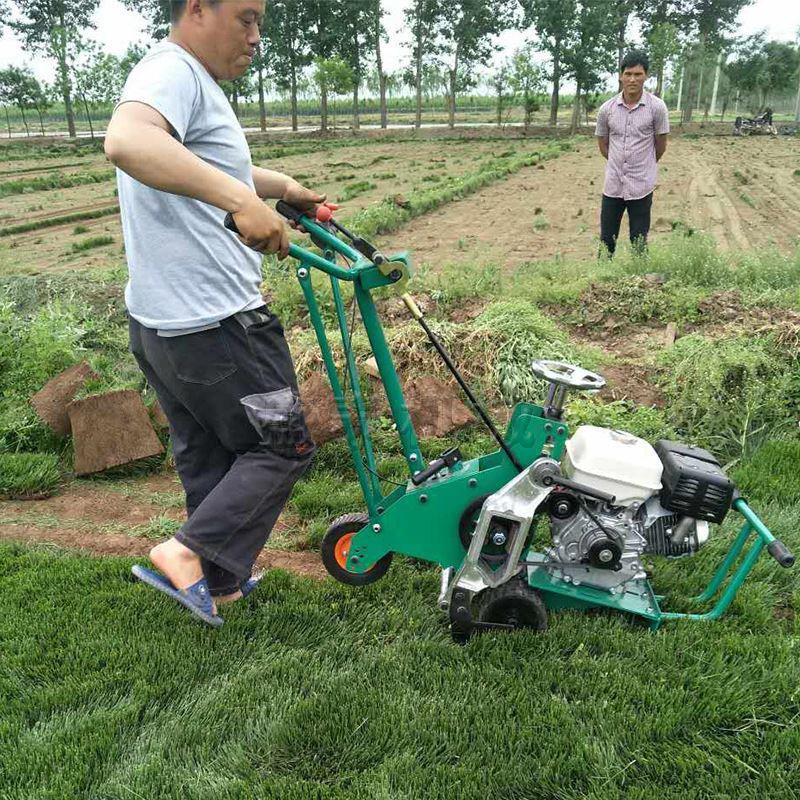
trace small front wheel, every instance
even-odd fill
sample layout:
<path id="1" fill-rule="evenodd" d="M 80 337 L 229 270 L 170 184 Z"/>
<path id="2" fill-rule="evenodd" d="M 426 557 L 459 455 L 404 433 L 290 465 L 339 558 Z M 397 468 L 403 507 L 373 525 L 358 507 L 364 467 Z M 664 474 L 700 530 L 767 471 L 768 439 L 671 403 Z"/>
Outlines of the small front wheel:
<path id="1" fill-rule="evenodd" d="M 323 539 L 321 552 L 323 564 L 330 575 L 338 581 L 347 585 L 360 586 L 371 584 L 385 575 L 391 565 L 392 553 L 386 554 L 365 572 L 355 573 L 347 569 L 350 546 L 353 536 L 369 523 L 369 517 L 362 513 L 345 514 L 336 519 L 329 528 Z"/>

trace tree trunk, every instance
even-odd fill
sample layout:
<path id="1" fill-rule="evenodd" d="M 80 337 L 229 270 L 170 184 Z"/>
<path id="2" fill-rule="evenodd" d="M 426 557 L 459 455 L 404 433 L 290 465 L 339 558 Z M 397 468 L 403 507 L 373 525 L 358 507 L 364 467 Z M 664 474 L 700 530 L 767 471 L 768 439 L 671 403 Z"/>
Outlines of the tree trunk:
<path id="1" fill-rule="evenodd" d="M 258 74 L 258 91 L 259 103 L 260 127 L 262 132 L 266 132 L 266 113 L 265 100 L 264 77 L 263 65 L 259 65 Z"/>
<path id="2" fill-rule="evenodd" d="M 723 55 L 721 50 L 717 58 L 712 96 L 710 110 L 710 115 L 713 117 L 716 113 L 716 109 L 718 90 Z"/>
<path id="3" fill-rule="evenodd" d="M 579 83 L 576 86 L 576 91 L 574 100 L 571 127 L 571 134 L 576 134 L 580 123 L 581 87 Z"/>
<path id="4" fill-rule="evenodd" d="M 8 108 L 7 106 L 4 106 L 7 123 L 8 133 L 8 138 L 11 139 L 12 137 L 12 131 L 10 123 L 10 117 L 9 113 Z"/>
<path id="5" fill-rule="evenodd" d="M 622 92 L 623 86 L 621 76 L 621 67 L 624 56 L 625 46 L 625 36 L 629 14 L 625 13 L 620 15 L 617 33 L 618 79 L 618 92 Z"/>
<path id="6" fill-rule="evenodd" d="M 321 128 L 322 132 L 328 132 L 328 93 L 327 86 L 321 86 Z"/>
<path id="7" fill-rule="evenodd" d="M 800 72 L 798 75 L 798 89 L 796 98 L 795 109 L 795 121 L 800 123 Z"/>
<path id="8" fill-rule="evenodd" d="M 240 118 L 239 97 L 235 84 L 233 84 L 232 91 L 231 104 L 233 108 L 235 115 L 238 119 Z"/>
<path id="9" fill-rule="evenodd" d="M 380 73 L 379 78 L 380 100 L 380 125 L 382 129 L 386 129 L 388 125 L 387 103 L 386 92 L 387 79 L 385 74 Z"/>
<path id="10" fill-rule="evenodd" d="M 89 123 L 91 140 L 94 141 L 94 136 L 93 125 L 89 108 L 85 93 L 79 92 L 84 105 L 85 110 L 88 123 Z"/>
<path id="11" fill-rule="evenodd" d="M 677 104 L 676 108 L 676 112 L 681 113 L 681 106 L 683 90 L 684 79 L 685 69 L 685 63 L 681 70 L 681 74 L 679 82 Z"/>
<path id="12" fill-rule="evenodd" d="M 60 40 L 57 56 L 62 93 L 67 121 L 68 131 L 70 138 L 76 138 L 76 131 L 69 79 L 69 71 L 67 63 L 67 48 L 66 31 L 64 18 L 62 13 L 59 18 L 60 26 L 59 34 Z"/>
<path id="13" fill-rule="evenodd" d="M 382 129 L 386 129 L 388 124 L 386 98 L 386 85 L 387 81 L 386 76 L 383 70 L 382 57 L 380 45 L 380 17 L 378 17 L 376 35 L 376 48 L 375 52 L 376 56 L 376 64 L 379 80 L 380 106 L 380 125 Z"/>
<path id="14" fill-rule="evenodd" d="M 561 44 L 560 40 L 556 39 L 552 53 L 553 61 L 553 88 L 551 97 L 550 116 L 549 126 L 557 126 L 557 122 L 559 103 L 559 96 L 561 72 L 560 56 Z"/>
<path id="15" fill-rule="evenodd" d="M 292 129 L 294 132 L 298 131 L 297 91 L 297 85 L 296 70 L 293 65 L 290 78 L 290 92 L 291 114 L 291 121 Z"/>
<path id="16" fill-rule="evenodd" d="M 502 86 L 499 86 L 497 94 L 496 119 L 497 117 L 497 127 L 500 128 L 502 127 L 502 121 L 503 99 Z"/>
<path id="17" fill-rule="evenodd" d="M 22 116 L 23 122 L 26 132 L 26 136 L 30 138 L 30 133 L 24 111 L 24 107 L 20 102 L 19 106 Z"/>
<path id="18" fill-rule="evenodd" d="M 699 64 L 699 76 L 697 93 L 696 104 L 696 109 L 698 113 L 701 108 L 701 102 L 703 85 L 704 69 L 704 65 L 702 59 Z"/>
<path id="19" fill-rule="evenodd" d="M 421 19 L 418 13 L 416 35 L 415 72 L 416 104 L 415 128 L 419 129 L 421 125 L 422 86 L 422 38 Z"/>
<path id="20" fill-rule="evenodd" d="M 359 84 L 361 80 L 361 66 L 359 46 L 358 35 L 356 34 L 353 41 L 355 56 L 354 83 L 353 92 L 353 119 L 352 126 L 354 131 L 358 131 L 360 127 L 359 110 Z"/>
<path id="21" fill-rule="evenodd" d="M 657 80 L 655 92 L 654 92 L 656 96 L 661 97 L 663 90 L 663 83 L 664 67 L 663 62 L 657 67 Z"/>
<path id="22" fill-rule="evenodd" d="M 456 81 L 456 70 L 449 70 L 449 86 L 448 121 L 449 128 L 454 129 L 455 121 L 455 103 Z"/>
<path id="23" fill-rule="evenodd" d="M 42 112 L 37 102 L 35 107 L 40 121 L 40 126 L 41 134 L 44 138 L 45 135 Z"/>

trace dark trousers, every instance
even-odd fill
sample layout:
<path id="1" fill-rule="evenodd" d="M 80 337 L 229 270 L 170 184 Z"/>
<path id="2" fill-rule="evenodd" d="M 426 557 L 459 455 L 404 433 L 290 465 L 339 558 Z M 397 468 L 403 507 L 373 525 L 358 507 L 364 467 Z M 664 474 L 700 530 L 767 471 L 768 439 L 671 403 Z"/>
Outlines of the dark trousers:
<path id="1" fill-rule="evenodd" d="M 631 242 L 635 251 L 642 252 L 645 248 L 650 227 L 653 192 L 638 200 L 627 200 L 603 195 L 601 210 L 601 254 L 605 250 L 609 256 L 613 256 L 624 212 L 627 208 Z"/>
<path id="2" fill-rule="evenodd" d="M 130 319 L 130 348 L 168 418 L 176 467 L 185 491 L 188 518 L 175 537 L 200 556 L 212 595 L 232 594 L 248 576 L 295 484 L 308 467 L 315 448 L 307 430 L 298 395 L 295 371 L 279 320 L 265 307 L 224 319 L 217 328 L 175 337 L 164 337 Z"/>

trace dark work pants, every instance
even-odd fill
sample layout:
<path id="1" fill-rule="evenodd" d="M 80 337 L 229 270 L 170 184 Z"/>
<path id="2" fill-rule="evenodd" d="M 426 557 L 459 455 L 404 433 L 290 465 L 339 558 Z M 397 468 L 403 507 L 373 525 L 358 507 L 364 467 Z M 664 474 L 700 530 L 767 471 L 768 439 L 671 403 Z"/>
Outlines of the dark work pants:
<path id="1" fill-rule="evenodd" d="M 163 337 L 130 318 L 130 348 L 149 383 L 153 388 L 168 419 L 176 467 L 186 494 L 187 520 L 175 537 L 200 556 L 212 595 L 232 594 L 248 576 L 295 484 L 308 467 L 315 448 L 309 436 L 298 397 L 295 372 L 283 330 L 277 318 L 265 307 L 222 320 L 218 328 L 175 337 Z"/>
<path id="2" fill-rule="evenodd" d="M 641 252 L 646 248 L 647 238 L 650 227 L 653 192 L 638 200 L 627 200 L 603 195 L 601 210 L 601 242 L 610 257 L 614 254 L 624 212 L 627 208 L 631 242 L 634 250 Z"/>

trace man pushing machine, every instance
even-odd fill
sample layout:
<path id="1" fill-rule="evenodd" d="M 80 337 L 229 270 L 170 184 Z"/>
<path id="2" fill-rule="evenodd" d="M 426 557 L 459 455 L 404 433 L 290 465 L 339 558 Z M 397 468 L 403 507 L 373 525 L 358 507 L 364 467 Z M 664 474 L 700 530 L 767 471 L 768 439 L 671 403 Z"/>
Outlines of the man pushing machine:
<path id="1" fill-rule="evenodd" d="M 287 254 L 289 245 L 285 221 L 263 201 L 274 197 L 311 213 L 326 199 L 279 172 L 253 166 L 244 132 L 217 81 L 238 79 L 249 67 L 259 42 L 266 0 L 171 0 L 172 27 L 169 38 L 157 44 L 131 72 L 106 133 L 105 153 L 118 168 L 118 188 L 129 273 L 125 296 L 130 318 L 130 348 L 168 417 L 176 467 L 186 493 L 187 521 L 174 537 L 150 550 L 150 559 L 159 572 L 137 566 L 132 570 L 138 579 L 171 597 L 210 625 L 223 624 L 215 605 L 240 599 L 255 587 L 252 568 L 297 479 L 305 472 L 314 451 L 300 405 L 294 368 L 281 326 L 260 295 L 262 253 Z M 227 212 L 233 215 L 241 240 L 222 226 Z"/>

